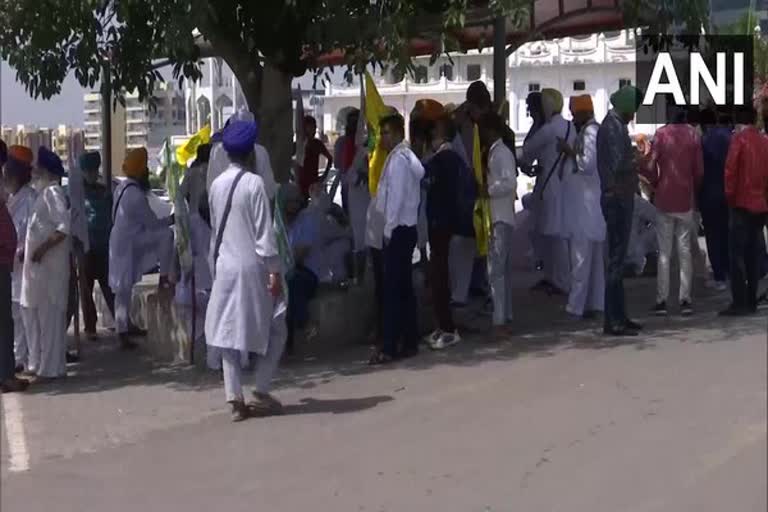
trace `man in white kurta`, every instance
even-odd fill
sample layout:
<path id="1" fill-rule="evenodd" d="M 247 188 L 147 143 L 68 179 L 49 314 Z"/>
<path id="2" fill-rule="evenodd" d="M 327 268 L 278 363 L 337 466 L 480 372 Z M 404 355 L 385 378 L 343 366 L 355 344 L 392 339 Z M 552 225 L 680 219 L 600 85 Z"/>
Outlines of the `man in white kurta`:
<path id="1" fill-rule="evenodd" d="M 571 147 L 575 144 L 576 132 L 571 123 L 563 118 L 561 114 L 563 103 L 562 95 L 554 89 L 544 89 L 541 94 L 546 124 L 525 141 L 523 148 L 524 160 L 529 164 L 537 160 L 543 172 L 537 177 L 534 189 L 536 229 L 543 252 L 540 256 L 544 263 L 544 269 L 550 284 L 566 294 L 570 288 L 570 265 L 566 238 L 564 236 L 563 193 L 562 178 L 572 173 L 575 165 L 572 159 L 564 158 L 558 146 L 558 138 L 566 141 Z"/>
<path id="2" fill-rule="evenodd" d="M 159 265 L 161 289 L 169 286 L 167 277 L 171 269 L 173 254 L 173 235 L 169 218 L 159 219 L 150 207 L 147 195 L 149 187 L 146 150 L 141 148 L 129 152 L 122 167 L 126 178 L 115 190 L 112 214 L 113 224 L 109 244 L 109 284 L 115 295 L 115 316 L 116 330 L 124 349 L 132 349 L 137 345 L 129 338 L 135 334 L 143 334 L 131 324 L 130 315 L 133 287 L 141 280 L 143 275 Z"/>
<path id="3" fill-rule="evenodd" d="M 25 245 L 20 301 L 22 306 L 29 350 L 28 369 L 36 374 L 40 380 L 62 377 L 66 376 L 66 318 L 70 269 L 70 213 L 66 193 L 59 182 L 65 173 L 61 160 L 47 148 L 41 147 L 38 153 L 38 159 L 40 191 L 34 205 L 28 224 Z"/>
<path id="4" fill-rule="evenodd" d="M 482 122 L 484 141 L 489 148 L 488 165 L 487 194 L 490 199 L 492 228 L 488 259 L 488 269 L 493 307 L 493 324 L 495 328 L 502 328 L 513 320 L 512 296 L 513 288 L 513 272 L 512 239 L 515 227 L 516 176 L 517 168 L 515 157 L 502 139 L 503 129 L 503 122 L 496 114 L 487 114 Z"/>
<path id="5" fill-rule="evenodd" d="M 245 121 L 233 121 L 224 129 L 223 145 L 231 162 L 230 167 L 214 180 L 209 191 L 212 232 L 212 260 L 214 280 L 205 323 L 206 344 L 221 349 L 226 400 L 232 405 L 232 421 L 240 421 L 251 415 L 277 414 L 281 412 L 281 404 L 269 394 L 272 379 L 277 369 L 286 341 L 286 306 L 281 287 L 282 264 L 279 255 L 269 202 L 262 178 L 254 173 L 256 124 Z M 244 353 L 252 353 L 258 357 L 255 379 L 254 401 L 245 406 L 241 378 L 241 358 Z"/>
<path id="6" fill-rule="evenodd" d="M 266 194 L 271 202 L 275 198 L 277 191 L 277 184 L 275 180 L 270 158 L 269 154 L 264 146 L 254 143 L 255 160 L 253 173 L 254 172 L 263 179 Z M 217 134 L 212 141 L 212 145 L 206 180 L 206 187 L 210 194 L 212 184 L 215 179 L 229 168 L 231 161 L 220 139 L 220 135 Z M 231 117 L 227 124 L 237 121 L 253 122 L 254 118 L 253 114 L 246 110 L 241 110 Z"/>
<path id="7" fill-rule="evenodd" d="M 604 271 L 604 244 L 606 233 L 606 227 L 600 203 L 601 190 L 600 179 L 597 169 L 597 135 L 600 125 L 595 121 L 591 97 L 586 95 L 571 99 L 571 109 L 578 136 L 575 146 L 561 145 L 569 158 L 574 158 L 577 165 L 572 173 L 563 178 L 565 229 L 564 233 L 570 243 L 571 275 L 571 286 L 566 311 L 570 314 L 578 317 L 604 311 L 605 276 Z"/>
<path id="8" fill-rule="evenodd" d="M 31 160 L 32 154 L 30 149 L 12 146 L 10 159 L 5 166 L 5 182 L 10 192 L 10 196 L 6 204 L 16 229 L 18 245 L 12 273 L 12 314 L 15 327 L 14 332 L 14 349 L 16 365 L 28 370 L 28 346 L 26 332 L 23 322 L 22 305 L 20 304 L 24 254 L 28 222 L 31 216 L 37 197 L 37 193 L 29 183 L 31 179 Z M 14 150 L 19 153 L 18 158 L 14 156 Z M 28 159 L 24 158 L 23 154 L 28 155 Z"/>

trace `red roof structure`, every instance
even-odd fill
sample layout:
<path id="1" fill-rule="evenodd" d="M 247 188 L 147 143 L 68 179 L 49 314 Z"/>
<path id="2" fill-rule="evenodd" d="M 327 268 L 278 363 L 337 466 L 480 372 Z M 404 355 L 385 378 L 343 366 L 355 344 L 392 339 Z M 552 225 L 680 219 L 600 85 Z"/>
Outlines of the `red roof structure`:
<path id="1" fill-rule="evenodd" d="M 508 55 L 523 43 L 532 40 L 557 38 L 626 28 L 626 23 L 622 12 L 621 0 L 530 0 L 530 18 L 525 27 L 516 26 L 509 20 L 505 20 L 505 54 Z M 455 36 L 464 50 L 493 46 L 494 42 L 496 20 L 492 11 L 486 7 L 475 7 L 467 13 L 465 27 Z M 411 40 L 411 56 L 429 55 L 440 49 L 437 41 L 429 38 L 429 26 L 437 24 L 435 20 L 419 20 L 416 26 L 425 27 L 425 35 Z M 339 65 L 345 63 L 343 51 L 337 50 L 318 57 L 317 63 L 322 66 Z M 474 2 L 478 4 L 486 2 Z"/>

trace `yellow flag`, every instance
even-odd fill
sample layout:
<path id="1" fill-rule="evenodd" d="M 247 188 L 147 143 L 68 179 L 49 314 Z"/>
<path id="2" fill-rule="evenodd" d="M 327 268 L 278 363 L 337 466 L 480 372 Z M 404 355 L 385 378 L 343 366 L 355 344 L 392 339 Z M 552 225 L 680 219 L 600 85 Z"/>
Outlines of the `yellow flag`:
<path id="1" fill-rule="evenodd" d="M 490 240 L 491 226 L 490 203 L 488 199 L 483 196 L 487 188 L 485 181 L 485 175 L 483 171 L 481 149 L 478 125 L 475 123 L 473 133 L 473 145 L 472 162 L 479 193 L 478 198 L 475 205 L 473 222 L 476 236 L 477 251 L 479 256 L 486 256 L 488 253 Z"/>
<path id="2" fill-rule="evenodd" d="M 186 167 L 190 159 L 196 158 L 198 146 L 209 143 L 211 138 L 211 125 L 207 125 L 194 135 L 183 145 L 176 150 L 176 157 L 177 161 L 181 166 Z"/>
<path id="3" fill-rule="evenodd" d="M 381 97 L 369 72 L 365 70 L 365 115 L 370 131 L 370 136 L 372 140 L 373 149 L 369 158 L 369 189 L 371 196 L 375 196 L 377 191 L 378 185 L 388 153 L 381 146 L 379 121 L 389 112 Z"/>

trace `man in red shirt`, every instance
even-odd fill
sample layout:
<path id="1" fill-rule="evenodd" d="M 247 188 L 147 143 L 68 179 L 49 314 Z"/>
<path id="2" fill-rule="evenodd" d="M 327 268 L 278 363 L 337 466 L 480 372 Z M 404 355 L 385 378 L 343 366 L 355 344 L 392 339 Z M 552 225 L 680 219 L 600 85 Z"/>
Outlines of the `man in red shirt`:
<path id="1" fill-rule="evenodd" d="M 730 212 L 730 261 L 732 304 L 720 314 L 724 316 L 740 316 L 755 313 L 757 309 L 757 290 L 759 278 L 760 240 L 768 211 L 768 142 L 768 136 L 760 132 L 755 125 L 757 114 L 753 108 L 741 114 L 729 149 L 725 171 L 725 193 Z"/>
<path id="2" fill-rule="evenodd" d="M 680 284 L 679 297 L 681 313 L 686 316 L 692 314 L 691 293 L 693 274 L 693 264 L 691 250 L 691 238 L 697 235 L 694 229 L 694 201 L 703 178 L 703 156 L 700 136 L 694 128 L 686 122 L 685 112 L 680 111 L 675 114 L 674 122 L 659 129 L 655 135 L 649 159 L 642 172 L 655 190 L 654 203 L 658 211 L 657 224 L 657 234 L 659 249 L 659 255 L 657 281 L 657 303 L 653 310 L 656 315 L 667 315 L 667 300 L 669 293 L 670 265 L 673 243 L 676 242 L 680 263 Z"/>
<path id="3" fill-rule="evenodd" d="M 304 118 L 304 132 L 306 139 L 305 153 L 303 164 L 298 171 L 298 184 L 303 196 L 305 200 L 309 198 L 309 190 L 311 185 L 319 181 L 324 181 L 333 163 L 333 158 L 323 142 L 316 137 L 317 124 L 315 119 L 309 115 Z M 322 177 L 318 175 L 319 165 L 319 159 L 322 154 L 326 160 L 326 168 Z"/>
<path id="4" fill-rule="evenodd" d="M 26 387 L 26 381 L 21 381 L 15 377 L 14 332 L 14 325 L 12 313 L 12 282 L 11 275 L 17 248 L 17 239 L 14 224 L 6 205 L 6 196 L 3 189 L 0 193 L 0 389 L 3 393 L 10 392 L 23 391 Z M 0 140 L 0 175 L 2 175 L 2 168 L 7 159 L 7 149 L 5 143 Z"/>

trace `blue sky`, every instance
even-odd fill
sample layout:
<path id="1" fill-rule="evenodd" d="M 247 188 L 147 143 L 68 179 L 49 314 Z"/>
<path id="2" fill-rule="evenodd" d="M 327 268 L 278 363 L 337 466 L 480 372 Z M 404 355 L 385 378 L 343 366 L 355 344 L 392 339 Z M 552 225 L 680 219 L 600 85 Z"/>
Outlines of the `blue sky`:
<path id="1" fill-rule="evenodd" d="M 0 108 L 2 108 L 2 124 L 6 125 L 27 124 L 49 127 L 54 127 L 60 124 L 67 124 L 78 126 L 83 125 L 83 94 L 88 91 L 83 90 L 73 77 L 69 77 L 63 85 L 61 94 L 49 101 L 35 100 L 31 98 L 20 84 L 16 83 L 15 72 L 6 63 L 2 63 L 2 87 L 0 91 Z"/>

